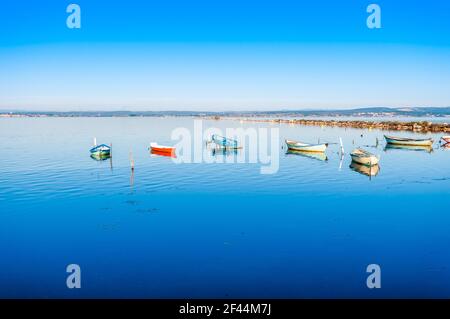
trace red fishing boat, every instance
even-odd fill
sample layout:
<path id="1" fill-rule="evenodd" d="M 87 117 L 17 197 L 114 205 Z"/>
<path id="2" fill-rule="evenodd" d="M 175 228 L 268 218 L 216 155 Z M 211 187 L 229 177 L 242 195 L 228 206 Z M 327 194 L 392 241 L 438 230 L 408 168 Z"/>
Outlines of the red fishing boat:
<path id="1" fill-rule="evenodd" d="M 450 143 L 450 136 L 443 136 L 441 139 L 446 143 Z"/>
<path id="2" fill-rule="evenodd" d="M 175 147 L 159 145 L 157 143 L 153 142 L 150 145 L 150 149 L 152 154 L 163 156 L 175 157 Z"/>

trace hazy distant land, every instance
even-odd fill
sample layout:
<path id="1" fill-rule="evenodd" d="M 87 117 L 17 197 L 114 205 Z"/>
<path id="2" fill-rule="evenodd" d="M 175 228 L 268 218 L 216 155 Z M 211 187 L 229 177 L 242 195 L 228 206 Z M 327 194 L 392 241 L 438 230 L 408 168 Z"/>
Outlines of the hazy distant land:
<path id="1" fill-rule="evenodd" d="M 450 124 L 442 120 L 450 117 L 450 107 L 437 108 L 433 107 L 409 108 L 397 108 L 375 107 L 373 108 L 362 108 L 346 110 L 314 110 L 282 111 L 240 111 L 218 112 L 184 111 L 74 111 L 56 112 L 52 111 L 44 112 L 13 111 L 0 113 L 0 117 L 194 117 L 217 120 L 222 119 L 236 119 L 247 122 L 259 122 L 282 123 L 309 126 L 333 126 L 355 128 L 422 132 L 420 133 L 436 132 L 450 132 Z"/>
<path id="2" fill-rule="evenodd" d="M 274 118 L 278 117 L 282 118 L 289 117 L 384 117 L 450 117 L 450 107 L 425 107 L 403 108 L 373 107 L 369 108 L 361 108 L 341 110 L 289 110 L 267 111 L 224 111 L 220 112 L 214 111 L 28 111 L 12 110 L 0 111 L 0 116 L 5 117 L 153 117 L 176 116 L 213 117 L 267 117 Z"/>

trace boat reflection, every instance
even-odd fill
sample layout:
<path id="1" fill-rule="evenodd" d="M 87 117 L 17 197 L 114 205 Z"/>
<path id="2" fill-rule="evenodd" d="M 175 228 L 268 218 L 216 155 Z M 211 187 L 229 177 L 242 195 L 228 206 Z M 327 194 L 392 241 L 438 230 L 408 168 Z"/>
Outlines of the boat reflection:
<path id="1" fill-rule="evenodd" d="M 353 162 L 352 162 L 350 166 L 350 168 L 354 171 L 359 173 L 370 177 L 378 175 L 380 169 L 379 165 L 369 166 L 367 166 Z"/>
<path id="2" fill-rule="evenodd" d="M 430 153 L 434 151 L 433 150 L 432 146 L 417 146 L 399 145 L 387 144 L 385 148 L 385 151 L 394 150 L 401 150 L 418 151 L 422 151 Z"/>
<path id="3" fill-rule="evenodd" d="M 110 154 L 98 153 L 94 153 L 90 155 L 91 158 L 96 161 L 104 161 L 111 158 Z"/>
<path id="4" fill-rule="evenodd" d="M 443 149 L 450 150 L 450 143 L 445 143 L 447 144 L 443 144 L 442 147 Z"/>
<path id="5" fill-rule="evenodd" d="M 315 159 L 321 161 L 327 161 L 328 159 L 328 158 L 325 152 L 312 152 L 298 151 L 289 149 L 286 153 L 288 155 L 296 155 L 309 158 Z"/>
<path id="6" fill-rule="evenodd" d="M 222 156 L 237 155 L 238 153 L 238 149 L 234 148 L 230 149 L 231 148 L 211 148 L 211 155 L 213 156 L 224 155 Z"/>

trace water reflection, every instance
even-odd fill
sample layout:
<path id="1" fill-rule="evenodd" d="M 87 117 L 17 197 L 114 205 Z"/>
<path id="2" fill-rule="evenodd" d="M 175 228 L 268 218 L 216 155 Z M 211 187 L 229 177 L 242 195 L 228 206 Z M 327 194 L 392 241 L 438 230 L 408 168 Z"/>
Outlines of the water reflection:
<path id="1" fill-rule="evenodd" d="M 421 151 L 427 152 L 429 153 L 433 152 L 433 150 L 432 146 L 417 146 L 399 145 L 387 144 L 385 148 L 385 151 L 394 150 Z"/>
<path id="2" fill-rule="evenodd" d="M 350 168 L 354 171 L 359 173 L 370 177 L 378 175 L 380 169 L 379 165 L 370 166 L 367 166 L 353 162 L 352 162 L 350 166 Z"/>
<path id="3" fill-rule="evenodd" d="M 211 148 L 211 154 L 212 156 L 223 155 L 223 156 L 236 155 L 238 154 L 238 149 L 222 148 Z"/>
<path id="4" fill-rule="evenodd" d="M 110 154 L 98 153 L 94 153 L 89 156 L 94 160 L 99 161 L 104 161 L 111 158 Z"/>
<path id="5" fill-rule="evenodd" d="M 326 153 L 322 152 L 310 152 L 298 151 L 289 149 L 286 153 L 288 155 L 296 155 L 309 158 L 315 159 L 321 161 L 327 161 L 328 159 Z"/>

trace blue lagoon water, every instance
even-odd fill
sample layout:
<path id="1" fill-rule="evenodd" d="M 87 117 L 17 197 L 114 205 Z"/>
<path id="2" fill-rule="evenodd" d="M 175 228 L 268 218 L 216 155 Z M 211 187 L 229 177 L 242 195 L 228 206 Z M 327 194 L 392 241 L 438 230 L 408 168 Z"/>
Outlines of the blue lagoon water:
<path id="1" fill-rule="evenodd" d="M 450 297 L 450 152 L 435 144 L 433 152 L 390 149 L 384 149 L 383 131 L 238 122 L 229 120 L 203 122 L 203 127 L 279 127 L 280 139 L 288 138 L 314 142 L 318 140 L 336 143 L 342 136 L 346 153 L 359 146 L 381 156 L 380 172 L 372 178 L 350 168 L 351 158 L 347 155 L 340 161 L 338 144 L 330 144 L 327 161 L 289 154 L 280 148 L 279 171 L 275 174 L 260 174 L 260 163 L 205 163 L 177 164 L 167 157 L 151 156 L 148 150 L 149 143 L 174 144 L 170 135 L 176 127 L 193 128 L 193 118 L 13 118 L 0 121 L 0 297 L 75 298 L 81 297 L 206 298 L 268 297 L 279 298 L 333 298 Z M 96 161 L 88 156 L 93 137 L 100 143 L 113 143 L 113 160 Z M 66 267 L 69 263 L 81 266 L 81 289 L 68 289 Z M 366 266 L 377 263 L 381 268 L 381 289 L 368 289 Z M 129 160 L 131 150 L 136 170 L 131 174 Z M 410 136 L 415 134 L 396 132 L 395 135 Z"/>

